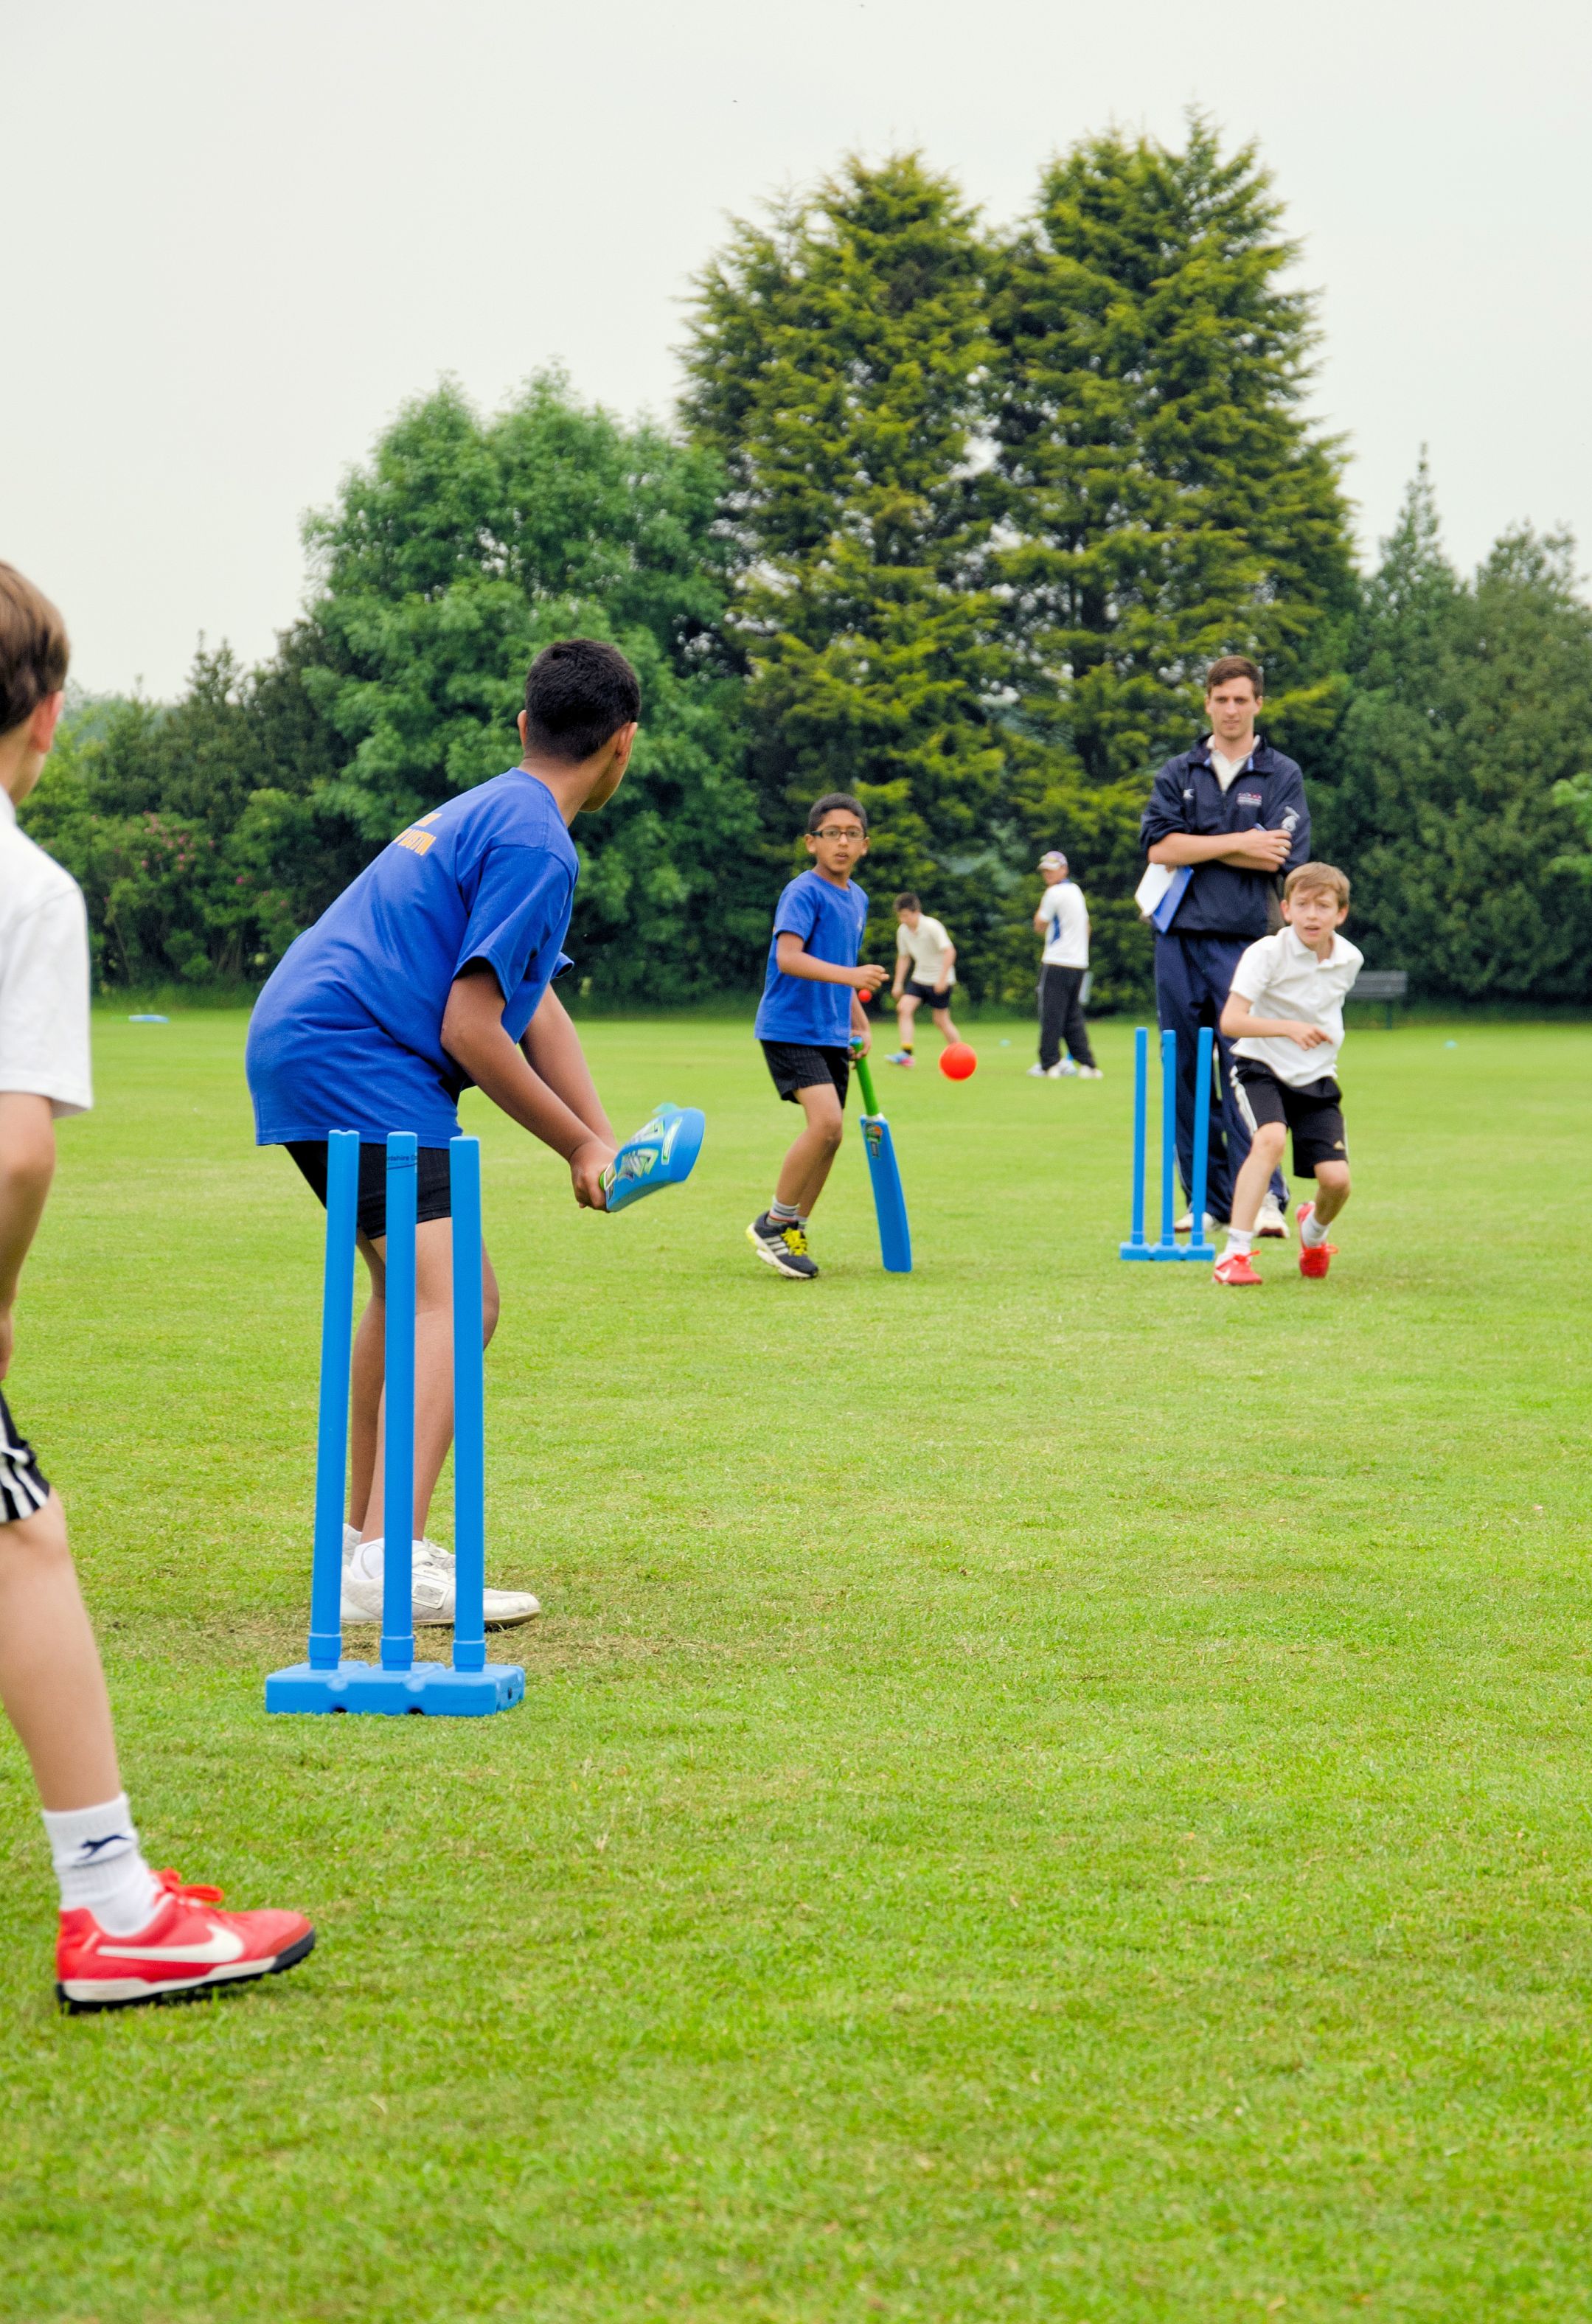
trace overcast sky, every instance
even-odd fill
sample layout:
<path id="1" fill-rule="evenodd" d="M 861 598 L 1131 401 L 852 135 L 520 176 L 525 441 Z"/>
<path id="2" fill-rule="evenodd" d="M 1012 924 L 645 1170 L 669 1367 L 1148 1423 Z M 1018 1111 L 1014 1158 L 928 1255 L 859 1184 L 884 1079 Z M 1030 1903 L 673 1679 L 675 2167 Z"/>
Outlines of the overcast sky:
<path id="1" fill-rule="evenodd" d="M 8 240 L 0 400 L 0 549 L 57 597 L 75 635 L 75 675 L 90 688 L 178 689 L 199 632 L 259 658 L 302 598 L 301 512 L 326 502 L 395 407 L 449 371 L 489 405 L 551 358 L 566 363 L 578 391 L 627 413 L 672 403 L 683 290 L 733 213 L 826 171 L 843 152 L 919 144 L 997 219 L 1022 210 L 1048 153 L 1112 122 L 1175 141 L 1189 105 L 1207 107 L 1230 141 L 1258 138 L 1323 301 L 1319 410 L 1352 440 L 1351 487 L 1368 543 L 1386 529 L 1425 441 L 1452 552 L 1467 565 L 1511 522 L 1569 523 L 1592 550 L 1592 454 L 1588 450 L 1588 12 L 1582 0 L 1351 0 L 1239 12 L 1194 0 L 256 0 L 247 8 L 206 0 L 0 0 Z"/>

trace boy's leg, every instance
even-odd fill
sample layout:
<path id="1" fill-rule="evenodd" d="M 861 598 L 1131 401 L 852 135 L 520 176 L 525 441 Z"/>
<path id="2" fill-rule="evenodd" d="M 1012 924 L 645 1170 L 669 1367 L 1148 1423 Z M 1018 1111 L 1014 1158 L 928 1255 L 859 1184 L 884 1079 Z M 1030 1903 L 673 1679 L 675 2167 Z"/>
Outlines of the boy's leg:
<path id="1" fill-rule="evenodd" d="M 775 1201 L 792 1209 L 803 1219 L 809 1216 L 823 1188 L 844 1137 L 844 1117 L 839 1095 L 832 1082 L 801 1088 L 794 1093 L 805 1114 L 805 1127 L 786 1155 L 775 1189 Z"/>
<path id="2" fill-rule="evenodd" d="M 1066 978 L 1063 1038 L 1068 1051 L 1075 1063 L 1092 1071 L 1097 1069 L 1080 997 L 1084 975 L 1083 970 L 1069 970 L 1060 972 Z"/>
<path id="3" fill-rule="evenodd" d="M 909 1055 L 912 1054 L 914 1038 L 914 1021 L 920 1004 L 916 996 L 903 992 L 897 1000 L 898 1048 Z"/>
<path id="4" fill-rule="evenodd" d="M 1066 995 L 1060 981 L 1061 972 L 1049 964 L 1041 968 L 1039 1000 L 1041 1029 L 1038 1062 L 1047 1072 L 1060 1062 L 1061 1030 L 1065 1015 Z"/>
<path id="5" fill-rule="evenodd" d="M 431 1499 L 453 1434 L 452 1224 L 449 1219 L 422 1221 L 416 1229 L 415 1473 L 413 1537 L 423 1538 Z M 362 1244 L 371 1270 L 372 1296 L 360 1323 L 355 1351 L 355 1454 L 352 1521 L 359 1525 L 362 1541 L 384 1536 L 382 1397 L 385 1327 L 384 1237 Z M 490 1262 L 483 1250 L 484 1344 L 490 1344 L 499 1312 L 499 1292 Z"/>
<path id="6" fill-rule="evenodd" d="M 28 1517 L 0 1526 L 0 1699 L 32 1765 L 42 1803 L 49 1812 L 69 1811 L 113 1801 L 122 1790 L 102 1666 L 70 1554 L 63 1510 L 53 1490 L 44 1507 Z"/>
<path id="7" fill-rule="evenodd" d="M 944 1008 L 935 1008 L 932 1012 L 935 1024 L 947 1046 L 959 1042 L 961 1038 L 951 1019 L 949 1010 L 948 1006 Z"/>
<path id="8" fill-rule="evenodd" d="M 1317 1191 L 1313 1205 L 1313 1222 L 1323 1229 L 1340 1213 L 1349 1196 L 1350 1189 L 1350 1172 L 1347 1163 L 1319 1161 L 1315 1172 Z"/>
<path id="9" fill-rule="evenodd" d="M 1287 1135 L 1285 1124 L 1262 1123 L 1252 1132 L 1249 1150 L 1234 1184 L 1230 1218 L 1233 1234 L 1241 1239 L 1244 1248 L 1253 1235 L 1263 1197 L 1282 1155 Z"/>

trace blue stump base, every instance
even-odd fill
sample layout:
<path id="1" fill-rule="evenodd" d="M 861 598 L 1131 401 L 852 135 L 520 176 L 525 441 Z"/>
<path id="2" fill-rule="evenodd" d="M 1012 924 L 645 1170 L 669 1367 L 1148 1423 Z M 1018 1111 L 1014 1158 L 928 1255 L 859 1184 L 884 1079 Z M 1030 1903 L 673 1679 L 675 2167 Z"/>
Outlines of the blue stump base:
<path id="1" fill-rule="evenodd" d="M 265 1683 L 265 1708 L 268 1712 L 413 1714 L 461 1717 L 486 1716 L 514 1706 L 524 1698 L 524 1675 L 520 1666 L 488 1664 L 482 1671 L 467 1672 L 438 1663 L 420 1662 L 406 1671 L 389 1671 L 378 1665 L 344 1658 L 332 1669 L 319 1669 L 306 1663 L 271 1673 Z"/>
<path id="2" fill-rule="evenodd" d="M 1185 1245 L 1126 1241 L 1119 1246 L 1120 1259 L 1133 1261 L 1176 1262 L 1202 1261 L 1213 1264 L 1217 1255 L 1214 1243 L 1203 1240 Z"/>

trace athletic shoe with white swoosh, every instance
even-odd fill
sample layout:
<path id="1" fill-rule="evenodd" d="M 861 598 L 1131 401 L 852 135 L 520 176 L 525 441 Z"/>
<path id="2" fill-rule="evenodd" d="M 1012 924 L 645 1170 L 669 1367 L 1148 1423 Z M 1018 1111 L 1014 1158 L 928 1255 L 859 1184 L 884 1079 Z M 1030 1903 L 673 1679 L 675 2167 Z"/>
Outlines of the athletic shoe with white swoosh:
<path id="1" fill-rule="evenodd" d="M 129 1936 L 105 1932 L 89 1910 L 79 1908 L 60 1914 L 57 1953 L 58 1998 L 74 2014 L 180 1998 L 290 1969 L 304 1959 L 316 1943 L 314 1927 L 302 1914 L 286 1910 L 218 1911 L 223 1892 L 211 1886 L 186 1885 L 168 1868 L 154 1876 L 164 1895 L 150 1923 Z"/>

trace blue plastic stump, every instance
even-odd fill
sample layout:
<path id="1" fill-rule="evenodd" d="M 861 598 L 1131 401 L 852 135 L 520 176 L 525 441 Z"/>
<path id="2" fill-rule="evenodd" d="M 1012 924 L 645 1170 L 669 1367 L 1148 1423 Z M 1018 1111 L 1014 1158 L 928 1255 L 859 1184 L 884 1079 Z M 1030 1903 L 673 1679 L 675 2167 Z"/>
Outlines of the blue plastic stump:
<path id="1" fill-rule="evenodd" d="M 359 1149 L 356 1134 L 338 1131 L 329 1139 L 328 1213 L 309 1660 L 267 1676 L 264 1704 L 268 1712 L 484 1716 L 512 1707 L 524 1698 L 524 1671 L 518 1665 L 486 1664 L 484 1625 L 484 1373 L 479 1147 L 475 1139 L 454 1139 L 450 1151 L 456 1434 L 456 1619 L 452 1665 L 414 1661 L 410 1573 L 413 1475 L 416 1193 L 416 1139 L 399 1132 L 387 1140 L 387 1315 L 384 1508 L 402 1514 L 397 1545 L 388 1514 L 380 1663 L 375 1665 L 341 1655 L 342 1507 L 346 1477 Z"/>
<path id="2" fill-rule="evenodd" d="M 1148 1029 L 1140 1026 L 1134 1033 L 1134 1113 L 1130 1238 L 1118 1247 L 1123 1260 L 1179 1263 L 1214 1260 L 1215 1248 L 1205 1236 L 1204 1221 L 1208 1183 L 1213 1032 L 1203 1027 L 1198 1035 L 1191 1205 L 1194 1224 L 1187 1246 L 1178 1243 L 1175 1229 L 1177 1036 L 1170 1029 L 1162 1033 L 1161 1182 L 1161 1231 L 1156 1242 L 1148 1241 L 1145 1226 L 1148 1146 Z"/>

